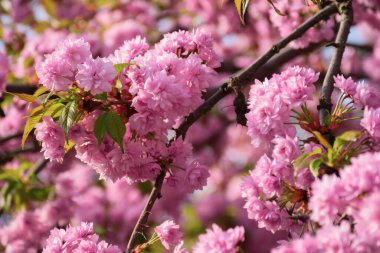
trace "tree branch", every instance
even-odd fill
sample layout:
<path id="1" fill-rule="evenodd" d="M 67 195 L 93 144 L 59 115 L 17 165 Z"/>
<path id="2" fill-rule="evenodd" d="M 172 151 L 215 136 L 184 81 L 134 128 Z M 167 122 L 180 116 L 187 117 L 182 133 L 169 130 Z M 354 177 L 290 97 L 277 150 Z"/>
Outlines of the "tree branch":
<path id="1" fill-rule="evenodd" d="M 21 137 L 23 134 L 23 132 L 17 132 L 17 133 L 2 137 L 0 137 L 0 144 L 2 144 L 12 139 Z"/>
<path id="2" fill-rule="evenodd" d="M 11 83 L 6 85 L 6 90 L 7 92 L 16 93 L 21 93 L 32 94 L 36 91 L 38 87 L 36 85 L 22 84 Z"/>
<path id="3" fill-rule="evenodd" d="M 138 234 L 142 232 L 147 222 L 155 201 L 161 197 L 161 189 L 165 178 L 166 172 L 166 168 L 162 168 L 160 173 L 157 178 L 155 182 L 155 184 L 150 194 L 148 201 L 143 210 L 136 224 L 129 240 L 126 252 L 129 253 L 133 252 L 133 250 L 135 246 Z"/>
<path id="4" fill-rule="evenodd" d="M 323 125 L 327 116 L 332 109 L 331 96 L 334 88 L 333 84 L 334 82 L 333 77 L 339 73 L 342 59 L 350 29 L 353 21 L 353 17 L 351 0 L 341 0 L 337 2 L 338 9 L 342 19 L 340 23 L 339 29 L 334 43 L 335 49 L 332 56 L 331 60 L 324 79 L 320 96 L 318 108 L 319 112 L 319 120 Z"/>
<path id="5" fill-rule="evenodd" d="M 262 56 L 247 68 L 231 77 L 230 81 L 223 84 L 197 109 L 187 117 L 181 125 L 176 131 L 176 136 L 169 141 L 169 145 L 177 138 L 181 136 L 184 138 L 189 127 L 203 115 L 211 109 L 216 103 L 229 94 L 235 89 L 239 89 L 252 81 L 258 69 L 264 65 L 275 55 L 280 52 L 280 50 L 286 47 L 292 41 L 301 37 L 309 29 L 321 21 L 326 19 L 338 11 L 335 5 L 329 5 L 320 11 L 308 20 L 302 24 L 294 31 L 276 44 Z M 132 253 L 136 243 L 137 235 L 144 230 L 155 201 L 161 197 L 161 188 L 165 178 L 166 173 L 166 169 L 162 167 L 160 175 L 156 179 L 154 187 L 152 190 L 147 203 L 136 224 L 128 243 L 126 253 Z"/>
<path id="6" fill-rule="evenodd" d="M 258 69 L 268 62 L 273 56 L 280 52 L 280 50 L 284 48 L 291 42 L 299 38 L 312 27 L 321 21 L 327 19 L 333 14 L 337 12 L 337 7 L 332 4 L 319 11 L 319 12 L 302 24 L 289 35 L 281 40 L 248 67 L 242 71 L 237 73 L 227 82 L 222 84 L 215 93 L 208 98 L 205 102 L 192 113 L 186 117 L 184 121 L 176 131 L 176 137 L 182 136 L 184 138 L 189 127 L 203 115 L 211 109 L 216 103 L 229 94 L 235 89 L 239 89 L 244 86 L 252 82 Z"/>

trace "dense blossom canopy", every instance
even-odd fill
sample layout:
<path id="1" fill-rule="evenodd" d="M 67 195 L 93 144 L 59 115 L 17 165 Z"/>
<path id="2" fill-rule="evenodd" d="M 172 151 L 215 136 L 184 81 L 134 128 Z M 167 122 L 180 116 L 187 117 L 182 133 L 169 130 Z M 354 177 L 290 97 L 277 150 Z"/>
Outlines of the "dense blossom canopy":
<path id="1" fill-rule="evenodd" d="M 380 249 L 380 76 L 378 68 L 380 61 L 380 0 L 276 0 L 270 1 L 176 0 L 48 1 L 0 0 L 0 253 L 141 253 L 145 252 L 202 253 L 378 253 Z"/>

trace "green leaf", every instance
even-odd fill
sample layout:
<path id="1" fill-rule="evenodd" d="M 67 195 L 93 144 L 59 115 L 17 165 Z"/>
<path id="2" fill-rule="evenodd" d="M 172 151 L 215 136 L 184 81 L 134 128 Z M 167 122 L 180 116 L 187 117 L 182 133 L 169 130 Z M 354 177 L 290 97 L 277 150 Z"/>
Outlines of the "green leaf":
<path id="1" fill-rule="evenodd" d="M 117 114 L 114 112 L 110 111 L 103 114 L 95 121 L 94 128 L 94 134 L 96 137 L 99 145 L 100 145 L 106 133 L 117 143 L 118 143 L 122 151 L 123 151 L 123 138 L 126 131 L 126 128 L 122 118 Z"/>
<path id="2" fill-rule="evenodd" d="M 24 147 L 25 142 L 27 138 L 36 125 L 37 124 L 41 121 L 43 116 L 51 116 L 54 118 L 58 112 L 64 108 L 63 104 L 53 100 L 52 101 L 48 101 L 50 102 L 44 106 L 40 105 L 33 109 L 30 114 L 24 127 L 24 131 L 23 133 L 21 146 Z"/>
<path id="3" fill-rule="evenodd" d="M 94 124 L 94 129 L 93 129 L 95 137 L 97 138 L 98 144 L 99 145 L 100 145 L 103 139 L 106 132 L 106 125 L 107 113 L 106 113 L 97 118 L 97 119 Z"/>
<path id="4" fill-rule="evenodd" d="M 347 142 L 352 142 L 356 141 L 362 136 L 363 132 L 355 130 L 350 130 L 352 131 L 348 131 L 335 138 L 333 149 L 335 149 L 333 150 L 339 152 L 342 148 Z"/>
<path id="5" fill-rule="evenodd" d="M 124 152 L 123 145 L 123 139 L 124 135 L 126 132 L 126 128 L 122 118 L 114 112 L 110 111 L 111 112 L 106 113 L 106 120 L 105 122 L 108 135 L 117 143 L 118 143 L 122 151 Z"/>
<path id="6" fill-rule="evenodd" d="M 125 63 L 118 63 L 120 64 L 116 64 L 115 63 L 114 68 L 116 72 L 116 75 L 119 76 L 119 75 L 125 67 L 129 66 L 131 64 Z"/>
<path id="7" fill-rule="evenodd" d="M 34 58 L 29 56 L 28 58 L 27 56 L 23 63 L 24 70 L 25 69 L 26 69 L 32 66 L 34 62 Z"/>
<path id="8" fill-rule="evenodd" d="M 33 103 L 33 102 L 37 101 L 37 97 L 36 97 L 33 95 L 22 93 L 15 93 L 5 92 L 7 93 L 14 96 L 18 97 L 18 98 L 27 102 Z"/>
<path id="9" fill-rule="evenodd" d="M 45 93 L 46 91 L 47 93 L 47 89 L 43 86 L 40 86 L 34 93 L 33 95 L 36 97 L 37 97 Z"/>
<path id="10" fill-rule="evenodd" d="M 309 167 L 312 173 L 315 177 L 318 177 L 319 171 L 319 169 L 322 163 L 322 159 L 320 158 L 315 158 L 317 159 L 313 159 L 310 163 Z"/>
<path id="11" fill-rule="evenodd" d="M 238 14 L 243 25 L 244 23 L 245 25 L 245 17 L 250 0 L 234 0 L 236 9 L 237 9 Z"/>
<path id="12" fill-rule="evenodd" d="M 42 201 L 46 200 L 49 194 L 49 189 L 45 188 L 32 188 L 28 193 L 29 198 L 36 201 Z"/>
<path id="13" fill-rule="evenodd" d="M 67 103 L 63 109 L 59 119 L 60 125 L 63 130 L 66 134 L 67 135 L 72 125 L 76 122 L 78 114 L 78 110 L 76 101 L 69 101 L 71 102 Z"/>
<path id="14" fill-rule="evenodd" d="M 107 100 L 107 93 L 104 92 L 104 93 L 99 94 L 95 95 L 95 99 L 96 98 L 100 100 Z"/>
<path id="15" fill-rule="evenodd" d="M 304 153 L 302 154 L 297 158 L 293 161 L 293 165 L 296 170 L 307 167 L 309 163 L 308 164 L 308 159 L 315 155 L 319 155 L 323 154 L 322 150 L 319 148 L 317 148 L 312 151 L 313 152 L 308 153 Z"/>

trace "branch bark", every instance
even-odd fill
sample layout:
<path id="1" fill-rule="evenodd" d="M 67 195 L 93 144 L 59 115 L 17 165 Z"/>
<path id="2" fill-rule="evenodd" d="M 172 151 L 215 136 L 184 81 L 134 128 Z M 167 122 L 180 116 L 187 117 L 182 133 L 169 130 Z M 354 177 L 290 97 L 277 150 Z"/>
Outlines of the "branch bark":
<path id="1" fill-rule="evenodd" d="M 240 72 L 239 72 L 232 76 L 228 82 L 222 84 L 215 93 L 208 98 L 203 104 L 192 113 L 186 117 L 184 121 L 176 131 L 176 137 L 182 136 L 184 138 L 189 127 L 203 115 L 207 112 L 218 102 L 223 98 L 235 90 L 247 85 L 252 82 L 258 69 L 264 65 L 275 55 L 280 52 L 280 50 L 284 48 L 291 42 L 299 38 L 312 27 L 321 21 L 327 19 L 333 14 L 337 12 L 337 7 L 334 5 L 329 5 L 320 11 L 302 24 L 288 36 L 281 40 L 270 49 L 247 68 Z"/>
<path id="2" fill-rule="evenodd" d="M 142 232 L 148 221 L 149 215 L 150 215 L 155 202 L 157 199 L 161 198 L 161 189 L 165 178 L 166 172 L 166 168 L 162 168 L 160 173 L 157 178 L 155 182 L 155 184 L 150 194 L 148 201 L 143 210 L 136 224 L 129 240 L 126 252 L 129 253 L 134 252 L 134 249 L 136 242 L 138 234 Z"/>
<path id="3" fill-rule="evenodd" d="M 321 21 L 327 19 L 332 15 L 337 12 L 337 7 L 334 5 L 329 5 L 321 10 L 307 21 L 302 24 L 288 36 L 281 40 L 270 49 L 267 52 L 248 67 L 242 71 L 237 73 L 231 77 L 229 82 L 223 83 L 201 106 L 188 116 L 176 131 L 175 137 L 170 140 L 168 146 L 177 138 L 181 136 L 184 138 L 189 127 L 195 122 L 204 114 L 210 110 L 217 102 L 235 90 L 240 88 L 248 84 L 253 80 L 258 69 L 267 63 L 270 59 L 284 48 L 291 42 L 299 38 L 312 27 Z M 147 203 L 136 224 L 128 243 L 126 253 L 132 253 L 136 244 L 137 236 L 140 233 L 144 230 L 155 201 L 161 197 L 161 190 L 166 174 L 166 169 L 162 168 L 158 177 L 156 178 L 154 187 L 151 192 Z"/>
<path id="4" fill-rule="evenodd" d="M 21 93 L 32 94 L 36 91 L 38 87 L 35 85 L 23 84 L 11 83 L 6 85 L 6 90 L 7 92 L 16 93 Z"/>
<path id="5" fill-rule="evenodd" d="M 0 144 L 2 144 L 12 139 L 21 137 L 23 134 L 23 132 L 17 132 L 17 133 L 2 137 L 0 137 Z"/>
<path id="6" fill-rule="evenodd" d="M 342 19 L 340 23 L 339 29 L 334 43 L 335 48 L 328 68 L 323 83 L 320 95 L 318 108 L 319 114 L 319 120 L 323 125 L 327 116 L 330 112 L 332 107 L 331 97 L 334 87 L 333 83 L 334 83 L 333 77 L 339 73 L 342 59 L 344 51 L 346 46 L 347 40 L 353 20 L 352 5 L 351 0 L 341 0 L 336 3 Z"/>

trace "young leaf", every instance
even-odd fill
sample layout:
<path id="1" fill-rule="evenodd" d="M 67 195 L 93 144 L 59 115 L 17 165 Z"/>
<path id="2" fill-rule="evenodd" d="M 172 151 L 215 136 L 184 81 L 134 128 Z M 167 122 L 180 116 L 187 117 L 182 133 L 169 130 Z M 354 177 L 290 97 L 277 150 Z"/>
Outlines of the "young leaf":
<path id="1" fill-rule="evenodd" d="M 236 9 L 237 9 L 238 14 L 243 25 L 244 23 L 245 25 L 245 16 L 250 0 L 234 0 Z"/>
<path id="2" fill-rule="evenodd" d="M 61 127 L 66 134 L 67 135 L 71 127 L 75 122 L 77 118 L 78 114 L 78 110 L 77 106 L 76 101 L 70 101 L 70 102 L 66 104 L 60 116 L 59 120 Z"/>
<path id="3" fill-rule="evenodd" d="M 46 200 L 49 194 L 49 189 L 40 187 L 42 188 L 32 188 L 28 193 L 28 197 L 33 200 L 38 201 L 42 201 Z"/>
<path id="4" fill-rule="evenodd" d="M 94 130 L 94 134 L 97 139 L 98 143 L 98 145 L 100 145 L 103 139 L 106 132 L 106 125 L 107 113 L 104 114 L 103 113 L 100 117 L 99 116 L 95 122 L 93 132 Z"/>
<path id="5" fill-rule="evenodd" d="M 95 95 L 95 99 L 96 98 L 100 100 L 107 100 L 107 93 L 103 92 L 105 93 L 102 93 Z"/>
<path id="6" fill-rule="evenodd" d="M 312 151 L 313 152 L 308 153 L 304 153 L 299 156 L 298 158 L 293 161 L 293 165 L 296 170 L 298 169 L 307 167 L 308 163 L 308 159 L 315 155 L 320 155 L 323 153 L 321 149 L 319 148 L 317 148 Z"/>
<path id="7" fill-rule="evenodd" d="M 339 152 L 346 142 L 352 142 L 356 141 L 362 136 L 363 132 L 355 130 L 350 130 L 352 131 L 348 131 L 337 137 L 334 142 L 333 148 L 334 150 Z"/>
<path id="8" fill-rule="evenodd" d="M 35 91 L 33 95 L 36 97 L 37 97 L 45 93 L 47 90 L 44 86 L 39 87 L 36 91 Z"/>
<path id="9" fill-rule="evenodd" d="M 37 97 L 36 97 L 33 95 L 22 93 L 15 93 L 5 92 L 7 93 L 14 96 L 18 97 L 18 98 L 27 102 L 33 103 L 33 102 L 37 101 Z"/>
<path id="10" fill-rule="evenodd" d="M 56 115 L 60 113 L 64 107 L 65 106 L 61 103 L 55 101 L 51 101 L 43 107 L 42 105 L 38 106 L 32 110 L 30 114 L 24 127 L 24 130 L 22 138 L 22 142 L 21 144 L 23 148 L 25 143 L 25 142 L 30 133 L 34 128 L 36 124 L 38 124 L 41 120 L 43 116 L 49 116 L 56 117 Z"/>
<path id="11" fill-rule="evenodd" d="M 120 64 L 116 64 L 115 63 L 114 68 L 116 72 L 116 76 L 117 76 L 121 73 L 123 69 L 129 65 L 128 63 L 118 63 Z"/>
<path id="12" fill-rule="evenodd" d="M 115 142 L 119 144 L 120 147 L 123 152 L 123 139 L 124 135 L 126 132 L 126 128 L 124 123 L 121 117 L 115 113 L 111 111 L 107 113 L 106 114 L 106 121 L 105 121 L 107 133 Z"/>
<path id="13" fill-rule="evenodd" d="M 309 167 L 312 173 L 315 177 L 318 177 L 319 171 L 320 165 L 321 167 L 322 162 L 321 158 L 315 158 L 317 159 L 313 159 L 310 163 Z"/>

